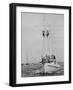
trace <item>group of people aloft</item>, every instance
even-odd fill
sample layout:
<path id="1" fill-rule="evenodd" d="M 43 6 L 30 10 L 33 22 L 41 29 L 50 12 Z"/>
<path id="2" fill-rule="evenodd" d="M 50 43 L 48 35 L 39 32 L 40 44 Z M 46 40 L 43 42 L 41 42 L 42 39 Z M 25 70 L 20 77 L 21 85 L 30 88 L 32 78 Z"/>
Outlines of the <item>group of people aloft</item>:
<path id="1" fill-rule="evenodd" d="M 42 33 L 43 37 L 47 36 L 48 38 L 49 34 L 49 31 L 48 30 L 46 31 L 42 31 Z"/>
<path id="2" fill-rule="evenodd" d="M 49 55 L 44 56 L 46 57 L 42 56 L 42 64 L 47 63 L 52 63 L 56 64 L 56 59 L 55 55 L 50 55 L 52 56 Z"/>

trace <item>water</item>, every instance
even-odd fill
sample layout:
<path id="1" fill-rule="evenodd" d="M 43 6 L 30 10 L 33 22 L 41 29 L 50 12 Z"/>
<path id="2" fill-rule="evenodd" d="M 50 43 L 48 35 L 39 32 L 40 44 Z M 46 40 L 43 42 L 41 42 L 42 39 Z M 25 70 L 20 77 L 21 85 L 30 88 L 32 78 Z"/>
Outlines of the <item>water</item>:
<path id="1" fill-rule="evenodd" d="M 64 63 L 62 62 L 58 62 L 58 63 L 60 66 L 59 70 L 51 72 L 52 73 L 44 73 L 43 70 L 43 65 L 39 63 L 34 64 L 22 65 L 21 66 L 21 77 L 32 77 L 45 76 L 57 76 L 64 75 Z"/>

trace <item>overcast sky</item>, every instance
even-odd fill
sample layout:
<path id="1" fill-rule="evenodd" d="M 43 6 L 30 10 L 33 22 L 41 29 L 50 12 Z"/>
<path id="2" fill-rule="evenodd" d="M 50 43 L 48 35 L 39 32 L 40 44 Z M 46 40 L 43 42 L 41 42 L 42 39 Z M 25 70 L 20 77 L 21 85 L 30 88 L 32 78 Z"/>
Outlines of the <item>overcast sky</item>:
<path id="1" fill-rule="evenodd" d="M 35 13 L 22 13 L 21 16 L 21 23 L 22 21 L 21 28 L 22 33 L 21 38 L 21 57 L 22 63 L 26 63 L 26 62 L 30 63 L 30 62 L 32 63 L 41 61 L 41 55 L 43 55 L 43 43 L 42 30 L 45 29 L 46 31 L 46 28 L 49 32 L 50 33 L 48 41 L 48 52 L 52 54 L 55 54 L 56 56 L 57 61 L 64 61 L 64 16 L 63 14 L 59 15 L 61 14 L 51 14 Z"/>

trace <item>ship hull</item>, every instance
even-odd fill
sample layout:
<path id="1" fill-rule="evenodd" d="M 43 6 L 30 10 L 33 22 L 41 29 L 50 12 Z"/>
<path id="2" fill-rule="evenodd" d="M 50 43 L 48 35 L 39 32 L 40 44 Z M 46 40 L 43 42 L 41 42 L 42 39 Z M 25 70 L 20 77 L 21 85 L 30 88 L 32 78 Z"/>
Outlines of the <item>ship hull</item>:
<path id="1" fill-rule="evenodd" d="M 46 63 L 44 66 L 44 72 L 47 73 L 52 73 L 58 71 L 60 68 L 60 66 L 56 64 L 50 64 Z"/>

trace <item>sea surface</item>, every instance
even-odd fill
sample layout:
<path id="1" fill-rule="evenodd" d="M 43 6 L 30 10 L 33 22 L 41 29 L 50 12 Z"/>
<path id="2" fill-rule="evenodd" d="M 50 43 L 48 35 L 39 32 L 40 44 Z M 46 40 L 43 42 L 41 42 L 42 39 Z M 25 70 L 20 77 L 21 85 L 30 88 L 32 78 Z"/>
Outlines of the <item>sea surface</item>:
<path id="1" fill-rule="evenodd" d="M 40 63 L 26 64 L 22 64 L 21 67 L 21 77 L 32 77 L 45 76 L 57 76 L 64 75 L 64 62 L 58 62 L 56 63 L 60 65 L 60 66 L 59 70 L 51 72 L 49 72 L 45 73 L 43 69 L 44 69 L 43 66 L 44 65 Z"/>

